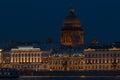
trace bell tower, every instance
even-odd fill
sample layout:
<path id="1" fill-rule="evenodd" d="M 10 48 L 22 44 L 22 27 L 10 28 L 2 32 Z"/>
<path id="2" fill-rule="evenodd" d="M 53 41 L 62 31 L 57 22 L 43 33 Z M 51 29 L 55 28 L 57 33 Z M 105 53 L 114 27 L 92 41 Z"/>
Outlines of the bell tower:
<path id="1" fill-rule="evenodd" d="M 64 20 L 63 26 L 61 30 L 61 36 L 60 41 L 62 45 L 68 46 L 83 45 L 84 43 L 84 32 L 82 28 L 81 27 L 80 21 L 78 17 L 75 16 L 74 12 L 74 8 L 72 8 L 74 7 L 70 8 L 70 13 Z"/>

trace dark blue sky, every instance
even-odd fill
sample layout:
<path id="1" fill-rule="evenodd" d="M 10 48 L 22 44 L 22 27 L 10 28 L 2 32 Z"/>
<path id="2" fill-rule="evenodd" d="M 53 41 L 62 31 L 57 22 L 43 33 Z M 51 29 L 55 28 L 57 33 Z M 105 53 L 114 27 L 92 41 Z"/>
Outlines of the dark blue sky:
<path id="1" fill-rule="evenodd" d="M 72 5 L 75 9 L 75 13 L 80 19 L 83 30 L 84 28 L 85 34 L 85 41 L 86 43 L 90 41 L 94 38 L 98 39 L 101 43 L 109 42 L 120 41 L 120 0 L 0 0 L 0 36 L 1 36 L 0 40 L 1 42 L 0 43 L 6 42 L 12 40 L 18 40 L 27 41 L 38 40 L 42 41 L 48 39 L 46 38 L 50 37 L 54 39 L 54 41 L 59 41 L 60 31 L 61 28 L 63 24 L 64 19 L 68 14 L 69 16 L 69 9 Z"/>

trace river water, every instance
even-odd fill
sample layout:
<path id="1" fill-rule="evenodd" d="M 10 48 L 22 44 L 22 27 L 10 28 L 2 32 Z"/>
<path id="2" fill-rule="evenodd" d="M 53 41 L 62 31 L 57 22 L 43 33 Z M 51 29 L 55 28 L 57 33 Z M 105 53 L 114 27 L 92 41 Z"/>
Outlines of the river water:
<path id="1" fill-rule="evenodd" d="M 12 79 L 8 78 L 10 79 L 6 78 L 0 78 L 0 80 L 120 80 L 120 77 L 73 77 L 69 76 L 71 77 L 22 77 L 15 79 L 17 78 L 12 78 L 14 79 L 10 78 Z"/>

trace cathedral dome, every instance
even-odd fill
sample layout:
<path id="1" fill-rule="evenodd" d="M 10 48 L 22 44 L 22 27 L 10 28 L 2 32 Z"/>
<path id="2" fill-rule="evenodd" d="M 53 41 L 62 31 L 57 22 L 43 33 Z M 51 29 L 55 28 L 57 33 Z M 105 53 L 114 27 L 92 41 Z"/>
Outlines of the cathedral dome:
<path id="1" fill-rule="evenodd" d="M 70 15 L 65 18 L 64 23 L 64 28 L 66 26 L 70 27 L 68 26 L 73 27 L 80 27 L 80 22 L 79 18 L 74 15 L 74 8 L 70 8 Z"/>

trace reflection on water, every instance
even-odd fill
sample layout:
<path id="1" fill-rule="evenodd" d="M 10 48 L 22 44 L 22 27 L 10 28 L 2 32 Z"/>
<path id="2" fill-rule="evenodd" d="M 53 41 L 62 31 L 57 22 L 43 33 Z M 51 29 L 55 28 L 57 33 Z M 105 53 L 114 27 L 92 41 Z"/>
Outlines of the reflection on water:
<path id="1" fill-rule="evenodd" d="M 120 80 L 120 77 L 86 77 L 82 78 L 78 77 L 22 77 L 18 78 L 0 78 L 0 80 Z"/>

